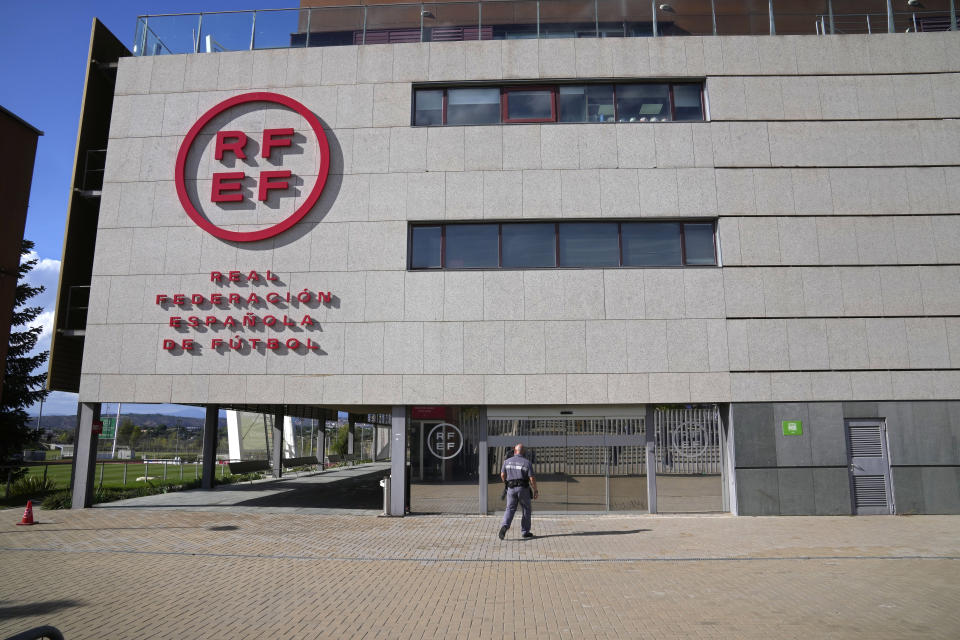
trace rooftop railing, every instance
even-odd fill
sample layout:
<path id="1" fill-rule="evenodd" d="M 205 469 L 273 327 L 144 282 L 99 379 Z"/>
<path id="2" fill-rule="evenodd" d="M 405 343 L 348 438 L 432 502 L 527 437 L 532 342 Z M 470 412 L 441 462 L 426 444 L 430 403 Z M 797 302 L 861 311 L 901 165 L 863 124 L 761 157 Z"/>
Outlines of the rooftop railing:
<path id="1" fill-rule="evenodd" d="M 133 50 L 136 55 L 154 55 L 319 46 L 532 38 L 643 37 L 722 35 L 791 35 L 796 34 L 889 33 L 957 30 L 956 4 L 959 0 L 835 0 L 765 3 L 749 0 L 676 0 L 672 3 L 638 0 L 492 0 L 476 2 L 445 2 L 406 4 L 372 4 L 139 16 Z"/>

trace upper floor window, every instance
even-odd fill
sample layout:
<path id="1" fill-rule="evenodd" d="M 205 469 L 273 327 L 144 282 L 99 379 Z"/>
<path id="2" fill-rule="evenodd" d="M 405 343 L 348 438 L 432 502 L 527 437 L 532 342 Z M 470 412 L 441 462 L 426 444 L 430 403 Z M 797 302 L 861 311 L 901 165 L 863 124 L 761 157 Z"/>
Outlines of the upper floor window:
<path id="1" fill-rule="evenodd" d="M 713 221 L 682 222 L 678 221 L 582 221 L 560 222 L 523 221 L 519 222 L 420 224 L 410 226 L 410 269 L 479 269 L 568 268 L 716 266 L 715 229 Z"/>
<path id="2" fill-rule="evenodd" d="M 648 83 L 524 85 L 473 87 L 415 88 L 413 125 L 421 126 L 559 122 L 563 123 L 697 121 L 704 121 L 703 98 L 703 84 L 699 83 Z"/>

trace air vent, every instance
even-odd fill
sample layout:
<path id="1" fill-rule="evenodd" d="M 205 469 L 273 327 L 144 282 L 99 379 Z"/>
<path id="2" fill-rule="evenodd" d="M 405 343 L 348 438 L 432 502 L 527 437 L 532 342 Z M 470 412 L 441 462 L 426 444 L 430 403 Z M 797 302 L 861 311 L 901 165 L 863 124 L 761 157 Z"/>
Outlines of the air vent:
<path id="1" fill-rule="evenodd" d="M 850 426 L 849 431 L 851 454 L 853 458 L 864 457 L 881 458 L 883 454 L 882 439 L 882 433 L 879 425 L 870 425 L 868 426 Z"/>
<path id="2" fill-rule="evenodd" d="M 876 476 L 854 476 L 854 496 L 857 507 L 887 507 L 888 503 L 885 485 L 885 478 L 881 475 Z"/>

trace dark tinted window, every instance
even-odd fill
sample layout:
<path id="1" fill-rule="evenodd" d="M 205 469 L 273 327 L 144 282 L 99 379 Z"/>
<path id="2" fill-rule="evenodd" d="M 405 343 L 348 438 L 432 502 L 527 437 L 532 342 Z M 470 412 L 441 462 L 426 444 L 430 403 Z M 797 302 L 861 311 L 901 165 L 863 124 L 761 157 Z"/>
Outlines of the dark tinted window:
<path id="1" fill-rule="evenodd" d="M 414 227 L 412 231 L 411 254 L 411 268 L 438 268 L 442 266 L 441 260 L 442 242 L 442 228 L 438 226 L 422 227 Z"/>
<path id="2" fill-rule="evenodd" d="M 552 90 L 513 90 L 506 93 L 507 105 L 507 118 L 513 120 L 521 119 L 528 120 L 553 120 L 553 101 Z"/>
<path id="3" fill-rule="evenodd" d="M 502 266 L 506 268 L 541 267 L 556 267 L 556 252 L 555 225 L 551 223 L 517 223 L 517 224 L 502 224 Z"/>
<path id="4" fill-rule="evenodd" d="M 660 223 L 622 223 L 622 238 L 623 262 L 624 266 L 682 266 L 681 236 L 679 223 L 668 222 Z"/>
<path id="5" fill-rule="evenodd" d="M 438 125 L 442 124 L 442 114 L 443 90 L 418 90 L 415 95 L 415 125 Z"/>
<path id="6" fill-rule="evenodd" d="M 716 265 L 713 224 L 698 224 L 690 223 L 684 225 L 684 232 L 686 264 L 691 265 Z"/>
<path id="7" fill-rule="evenodd" d="M 447 124 L 451 125 L 464 124 L 491 124 L 500 122 L 500 88 L 471 88 L 467 89 L 447 89 Z"/>
<path id="8" fill-rule="evenodd" d="M 621 84 L 616 86 L 617 110 L 619 122 L 654 121 L 671 120 L 669 94 L 669 84 Z"/>
<path id="9" fill-rule="evenodd" d="M 450 225 L 446 226 L 445 268 L 496 268 L 499 263 L 499 251 L 498 224 L 469 224 L 467 225 Z"/>
<path id="10" fill-rule="evenodd" d="M 560 223 L 559 228 L 559 250 L 560 266 L 569 267 L 594 267 L 619 266 L 618 224 L 614 223 Z"/>
<path id="11" fill-rule="evenodd" d="M 700 85 L 685 84 L 681 85 L 674 85 L 673 92 L 675 120 L 703 120 L 703 111 L 701 101 L 701 89 Z"/>
<path id="12" fill-rule="evenodd" d="M 557 101 L 558 121 L 563 122 L 604 122 L 614 120 L 614 114 L 613 85 L 561 85 L 558 89 Z"/>

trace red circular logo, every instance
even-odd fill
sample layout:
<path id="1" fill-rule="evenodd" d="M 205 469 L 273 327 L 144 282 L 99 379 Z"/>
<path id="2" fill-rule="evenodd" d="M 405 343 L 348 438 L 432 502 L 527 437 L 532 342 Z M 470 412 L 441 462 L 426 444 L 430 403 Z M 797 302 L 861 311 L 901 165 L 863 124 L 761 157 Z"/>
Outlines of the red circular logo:
<path id="1" fill-rule="evenodd" d="M 329 145 L 320 121 L 312 112 L 299 102 L 286 96 L 269 92 L 252 92 L 230 98 L 216 105 L 205 113 L 192 127 L 181 144 L 176 160 L 175 183 L 179 199 L 186 213 L 201 228 L 220 239 L 241 242 L 263 240 L 283 232 L 301 220 L 317 202 L 325 184 L 329 170 Z M 256 102 L 265 102 L 278 104 L 296 112 L 306 120 L 316 136 L 319 156 L 319 165 L 316 181 L 306 198 L 293 213 L 281 221 L 268 227 L 251 231 L 232 231 L 216 225 L 197 208 L 191 199 L 186 186 L 185 169 L 189 153 L 197 137 L 211 120 L 228 109 L 236 106 Z M 237 183 L 229 183 L 224 180 L 221 186 L 225 192 L 238 190 Z M 289 141 L 270 140 L 271 146 L 289 146 Z M 223 202 L 239 198 L 238 196 L 220 196 Z M 268 190 L 288 183 L 267 184 Z M 235 174 L 223 174 L 229 178 L 235 178 Z M 232 146 L 228 145 L 232 150 L 236 145 L 235 139 Z M 261 195 L 265 188 L 261 184 Z M 282 134 L 282 130 L 273 130 Z"/>

